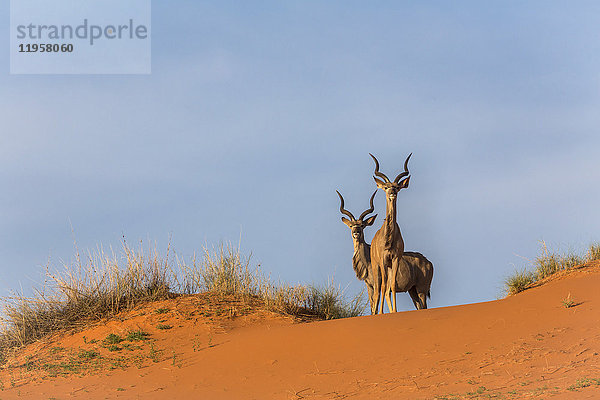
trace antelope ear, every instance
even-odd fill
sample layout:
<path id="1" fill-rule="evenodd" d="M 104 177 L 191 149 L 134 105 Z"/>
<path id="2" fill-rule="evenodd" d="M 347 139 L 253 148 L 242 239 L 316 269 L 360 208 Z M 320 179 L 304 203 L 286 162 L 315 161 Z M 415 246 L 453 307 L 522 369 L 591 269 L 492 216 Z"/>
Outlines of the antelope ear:
<path id="1" fill-rule="evenodd" d="M 384 182 L 376 177 L 373 177 L 376 183 L 377 187 L 381 189 L 385 189 L 385 182 Z"/>
<path id="2" fill-rule="evenodd" d="M 377 216 L 377 214 L 373 215 L 375 216 L 370 217 L 366 220 L 365 221 L 366 226 L 370 226 L 374 223 Z"/>
<path id="3" fill-rule="evenodd" d="M 410 176 L 404 179 L 404 180 L 400 182 L 400 189 L 403 189 L 408 187 L 409 186 Z"/>
<path id="4" fill-rule="evenodd" d="M 350 219 L 349 221 L 347 218 L 343 217 L 341 219 L 343 223 L 347 225 L 349 227 L 351 227 Z"/>

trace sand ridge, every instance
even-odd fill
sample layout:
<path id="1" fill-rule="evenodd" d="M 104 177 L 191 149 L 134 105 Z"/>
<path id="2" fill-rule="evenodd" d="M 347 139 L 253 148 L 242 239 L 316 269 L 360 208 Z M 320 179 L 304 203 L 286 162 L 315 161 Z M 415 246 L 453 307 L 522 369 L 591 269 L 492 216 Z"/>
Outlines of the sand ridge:
<path id="1" fill-rule="evenodd" d="M 102 369 L 72 376 L 20 381 L 16 369 L 3 370 L 0 374 L 4 387 L 0 399 L 44 399 L 48 398 L 99 399 L 152 399 L 175 398 L 225 399 L 429 399 L 496 398 L 600 398 L 600 329 L 598 322 L 600 315 L 600 273 L 597 268 L 584 268 L 508 298 L 491 302 L 329 321 L 302 323 L 269 312 L 245 310 L 243 304 L 221 305 L 219 314 L 201 309 L 201 303 L 193 298 L 173 299 L 151 306 L 169 308 L 168 315 L 137 311 L 118 320 L 105 322 L 87 331 L 61 337 L 37 346 L 85 347 L 90 337 L 102 337 L 111 332 L 120 334 L 135 328 L 148 331 L 161 354 L 155 361 L 111 370 Z M 561 301 L 570 295 L 575 302 L 575 307 L 565 308 Z M 165 330 L 156 329 L 159 320 L 173 327 Z M 138 352 L 148 352 L 147 346 Z"/>

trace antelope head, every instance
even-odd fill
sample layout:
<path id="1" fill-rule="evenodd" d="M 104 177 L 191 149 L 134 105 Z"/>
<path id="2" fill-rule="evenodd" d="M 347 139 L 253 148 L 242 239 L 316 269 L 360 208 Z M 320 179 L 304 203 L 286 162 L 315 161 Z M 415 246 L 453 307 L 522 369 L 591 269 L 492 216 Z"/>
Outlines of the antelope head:
<path id="1" fill-rule="evenodd" d="M 370 199 L 370 208 L 366 210 L 362 213 L 358 219 L 355 218 L 352 213 L 344 208 L 344 200 L 341 194 L 336 190 L 341 202 L 340 207 L 340 212 L 345 215 L 351 219 L 349 219 L 342 217 L 341 220 L 351 229 L 351 233 L 354 240 L 360 242 L 364 242 L 364 237 L 363 232 L 364 228 L 373 224 L 377 216 L 377 214 L 365 219 L 366 216 L 374 211 L 373 201 L 377 191 L 374 192 Z"/>
<path id="2" fill-rule="evenodd" d="M 406 158 L 404 165 L 404 172 L 397 175 L 393 182 L 384 174 L 379 171 L 379 162 L 370 152 L 369 154 L 373 159 L 375 163 L 374 179 L 378 187 L 386 192 L 387 200 L 395 203 L 397 196 L 397 194 L 400 190 L 408 187 L 410 179 L 408 168 L 408 163 L 412 153 Z"/>

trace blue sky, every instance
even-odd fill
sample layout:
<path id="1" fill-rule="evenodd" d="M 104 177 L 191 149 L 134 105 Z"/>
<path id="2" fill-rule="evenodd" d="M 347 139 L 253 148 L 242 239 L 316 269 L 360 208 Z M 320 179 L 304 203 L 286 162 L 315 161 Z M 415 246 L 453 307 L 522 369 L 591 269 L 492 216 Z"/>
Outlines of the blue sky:
<path id="1" fill-rule="evenodd" d="M 118 247 L 123 233 L 130 242 L 151 239 L 164 249 L 171 234 L 173 246 L 182 257 L 225 240 L 240 244 L 267 273 L 290 283 L 324 283 L 331 276 L 351 294 L 363 288 L 351 269 L 352 243 L 349 230 L 340 220 L 336 188 L 343 193 L 348 208 L 356 214 L 366 208 L 373 189 L 371 152 L 379 158 L 382 171 L 395 176 L 411 151 L 411 184 L 398 197 L 398 218 L 407 250 L 422 251 L 435 265 L 431 304 L 435 307 L 496 299 L 501 293 L 503 279 L 538 254 L 540 239 L 559 250 L 580 250 L 599 237 L 600 123 L 600 5 L 596 2 L 377 2 L 265 2 L 255 3 L 180 1 L 152 3 L 152 75 L 93 76 L 9 75 L 8 51 L 0 52 L 5 73 L 0 75 L 0 269 L 0 292 L 29 287 L 43 279 L 41 273 L 49 258 L 55 267 L 74 258 L 70 221 L 80 248 Z M 385 217 L 385 202 L 381 191 L 376 198 L 378 221 L 365 235 L 369 241 Z M 0 7 L 0 30 L 8 40 L 8 3 Z M 399 309 L 412 309 L 408 295 L 399 294 Z"/>

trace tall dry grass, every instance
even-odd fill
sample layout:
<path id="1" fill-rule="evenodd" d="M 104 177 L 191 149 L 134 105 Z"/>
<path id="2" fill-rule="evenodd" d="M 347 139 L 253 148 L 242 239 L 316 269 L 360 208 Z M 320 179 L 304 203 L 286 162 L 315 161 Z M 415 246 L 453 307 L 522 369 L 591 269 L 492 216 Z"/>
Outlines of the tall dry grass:
<path id="1" fill-rule="evenodd" d="M 331 281 L 322 286 L 289 285 L 275 282 L 250 265 L 250 257 L 243 256 L 238 248 L 222 245 L 211 250 L 204 249 L 199 260 L 195 256 L 187 263 L 171 252 L 170 245 L 164 257 L 153 247 L 145 248 L 141 243 L 135 250 L 124 241 L 119 254 L 99 248 L 81 257 L 76 248 L 76 261 L 70 265 L 64 265 L 57 272 L 46 267 L 46 280 L 42 287 L 35 289 L 33 297 L 18 294 L 2 299 L 2 317 L 0 329 L 0 363 L 11 350 L 28 344 L 57 331 L 82 328 L 103 318 L 108 318 L 124 310 L 130 309 L 141 303 L 164 299 L 177 295 L 209 292 L 223 296 L 233 295 L 245 300 L 252 301 L 276 312 L 299 316 L 312 316 L 324 319 L 342 318 L 362 315 L 366 305 L 362 294 L 350 300 L 346 299 L 344 292 Z"/>
<path id="2" fill-rule="evenodd" d="M 515 271 L 512 275 L 505 279 L 505 290 L 508 295 L 513 295 L 520 292 L 524 290 L 534 283 L 536 279 L 535 275 L 529 271 L 525 269 L 520 271 Z"/>
<path id="3" fill-rule="evenodd" d="M 505 292 L 509 295 L 518 293 L 526 289 L 535 283 L 560 271 L 573 269 L 595 260 L 600 260 L 600 244 L 596 243 L 590 244 L 584 257 L 570 251 L 564 254 L 558 253 L 550 250 L 544 241 L 541 241 L 541 253 L 532 262 L 533 269 L 530 270 L 526 268 L 520 271 L 517 271 L 512 275 L 505 279 Z"/>
<path id="4" fill-rule="evenodd" d="M 600 243 L 594 243 L 590 245 L 586 254 L 586 260 L 590 261 L 599 260 L 600 260 Z"/>
<path id="5" fill-rule="evenodd" d="M 7 349 L 23 346 L 55 331 L 82 327 L 89 323 L 131 308 L 140 303 L 168 298 L 173 294 L 172 290 L 177 279 L 168 262 L 168 257 L 162 258 L 155 249 L 146 250 L 140 245 L 139 249 L 134 250 L 124 242 L 121 256 L 117 257 L 113 252 L 107 253 L 101 248 L 87 254 L 82 258 L 76 251 L 76 261 L 71 265 L 64 265 L 58 270 L 54 271 L 46 266 L 46 278 L 43 286 L 34 289 L 34 295 L 29 297 L 18 293 L 3 299 L 2 310 L 2 326 L 0 332 L 0 354 L 5 354 Z"/>
<path id="6" fill-rule="evenodd" d="M 189 282 L 184 285 L 197 290 L 210 292 L 220 295 L 235 295 L 245 299 L 255 298 L 260 300 L 265 307 L 271 310 L 291 315 L 310 315 L 325 319 L 333 319 L 351 317 L 362 315 L 366 306 L 366 300 L 362 293 L 348 300 L 342 288 L 336 285 L 332 279 L 323 285 L 291 285 L 279 282 L 274 282 L 257 268 L 250 268 L 250 257 L 242 257 L 239 249 L 235 249 L 230 246 L 221 246 L 211 251 L 204 249 L 201 264 L 193 262 L 191 267 L 184 266 L 184 275 Z"/>

